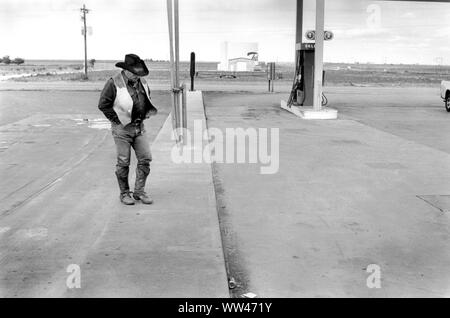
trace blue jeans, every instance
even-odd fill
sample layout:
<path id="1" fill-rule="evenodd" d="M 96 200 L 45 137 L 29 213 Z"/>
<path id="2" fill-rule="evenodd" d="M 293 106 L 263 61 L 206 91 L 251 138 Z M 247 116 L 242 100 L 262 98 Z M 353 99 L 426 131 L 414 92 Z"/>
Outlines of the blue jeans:
<path id="1" fill-rule="evenodd" d="M 128 193 L 130 189 L 129 188 L 128 180 L 131 152 L 131 148 L 133 148 L 137 159 L 136 178 L 134 193 L 137 194 L 141 194 L 145 192 L 144 190 L 147 177 L 150 172 L 150 163 L 152 159 L 149 142 L 147 137 L 145 134 L 145 128 L 143 123 L 131 123 L 125 126 L 116 124 L 111 126 L 112 133 L 116 147 L 117 157 L 116 174 L 118 181 L 121 194 Z"/>

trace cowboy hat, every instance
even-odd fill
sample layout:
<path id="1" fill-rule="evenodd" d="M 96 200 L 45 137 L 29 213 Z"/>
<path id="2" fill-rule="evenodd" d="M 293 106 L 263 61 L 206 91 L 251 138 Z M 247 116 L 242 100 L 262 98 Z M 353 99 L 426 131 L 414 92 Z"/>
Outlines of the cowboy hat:
<path id="1" fill-rule="evenodd" d="M 134 54 L 126 54 L 124 62 L 119 62 L 114 65 L 116 66 L 129 71 L 138 76 L 147 76 L 149 73 L 149 71 L 145 64 L 145 62 L 139 58 L 140 57 Z"/>

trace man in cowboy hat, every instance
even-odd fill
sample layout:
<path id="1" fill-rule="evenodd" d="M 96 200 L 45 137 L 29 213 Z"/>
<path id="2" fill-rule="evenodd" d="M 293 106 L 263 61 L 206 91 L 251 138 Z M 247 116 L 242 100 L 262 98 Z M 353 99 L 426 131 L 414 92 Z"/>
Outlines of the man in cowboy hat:
<path id="1" fill-rule="evenodd" d="M 101 94 L 98 107 L 111 122 L 111 128 L 116 147 L 117 157 L 116 174 L 120 190 L 120 201 L 126 205 L 133 205 L 137 199 L 146 204 L 154 203 L 152 199 L 144 190 L 147 177 L 150 171 L 150 163 L 152 159 L 149 142 L 145 134 L 144 120 L 156 114 L 157 110 L 151 103 L 149 87 L 143 77 L 149 73 L 144 61 L 134 54 L 127 54 L 125 58 L 124 62 L 119 62 L 115 65 L 123 70 L 108 80 Z M 134 192 L 130 192 L 128 179 L 131 150 L 131 146 L 134 150 L 137 158 L 136 179 Z"/>

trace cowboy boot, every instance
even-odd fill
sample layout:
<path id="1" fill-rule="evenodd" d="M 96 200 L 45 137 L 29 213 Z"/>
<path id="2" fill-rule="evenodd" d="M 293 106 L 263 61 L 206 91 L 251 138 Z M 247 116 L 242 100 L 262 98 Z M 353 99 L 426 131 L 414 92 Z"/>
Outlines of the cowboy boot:
<path id="1" fill-rule="evenodd" d="M 123 204 L 128 205 L 134 205 L 135 201 L 131 198 L 129 188 L 128 179 L 128 175 L 127 173 L 125 177 L 125 173 L 121 173 L 118 171 L 116 171 L 116 174 L 120 190 L 120 200 Z"/>
<path id="2" fill-rule="evenodd" d="M 134 205 L 135 203 L 135 202 L 132 197 L 131 198 L 130 192 L 126 192 L 128 193 L 121 193 L 120 197 L 120 201 L 125 205 Z"/>
<path id="3" fill-rule="evenodd" d="M 143 192 L 144 193 L 137 194 L 133 193 L 133 197 L 135 200 L 139 200 L 144 204 L 152 204 L 153 202 L 153 200 L 147 193 Z"/>
<path id="4" fill-rule="evenodd" d="M 136 171 L 136 176 L 135 189 L 133 194 L 133 198 L 136 200 L 140 200 L 142 203 L 147 204 L 151 204 L 153 203 L 153 199 L 147 194 L 146 194 L 144 189 L 145 187 L 146 180 L 151 169 L 147 166 L 142 165 L 138 165 Z"/>

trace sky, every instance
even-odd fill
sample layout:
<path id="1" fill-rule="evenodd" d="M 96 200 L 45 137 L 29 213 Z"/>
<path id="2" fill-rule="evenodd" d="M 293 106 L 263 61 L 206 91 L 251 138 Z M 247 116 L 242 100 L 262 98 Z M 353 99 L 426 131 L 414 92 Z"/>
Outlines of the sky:
<path id="1" fill-rule="evenodd" d="M 88 58 L 122 60 L 126 53 L 135 53 L 144 58 L 169 60 L 168 22 L 167 22 L 166 0 L 0 0 L 0 56 L 21 57 L 28 59 L 84 59 L 84 45 L 81 29 L 80 9 L 84 2 L 90 11 L 87 16 L 87 21 L 93 32 L 88 38 Z M 326 0 L 325 29 L 334 32 L 334 39 L 325 43 L 324 62 L 431 64 L 450 64 L 450 3 L 440 3 L 352 0 Z M 195 51 L 198 61 L 219 61 L 221 43 L 225 41 L 238 42 L 258 42 L 259 54 L 261 61 L 290 62 L 294 60 L 295 44 L 296 0 L 180 0 L 180 60 L 189 60 L 190 52 Z M 304 0 L 304 31 L 314 29 L 315 13 L 315 0 Z"/>

